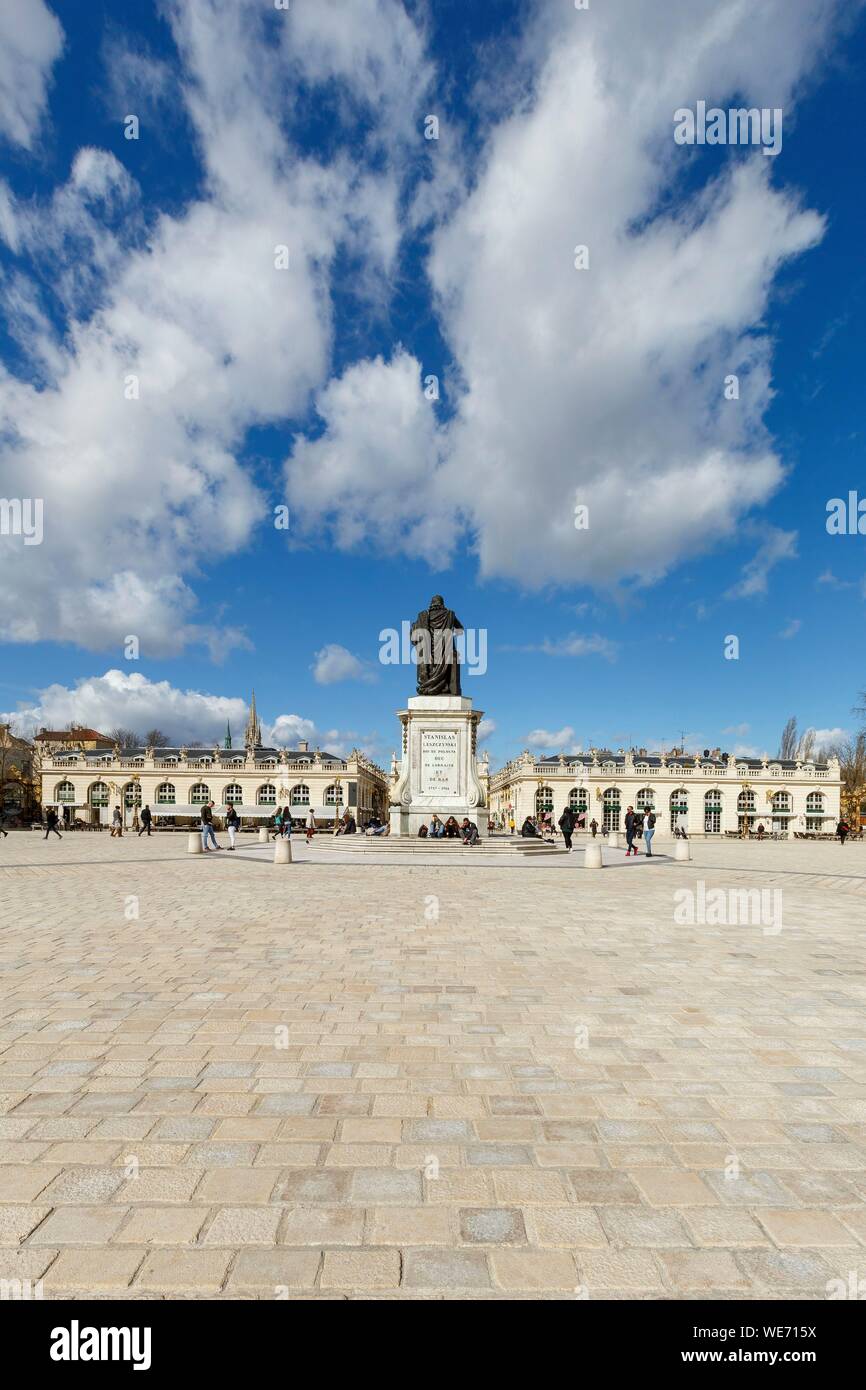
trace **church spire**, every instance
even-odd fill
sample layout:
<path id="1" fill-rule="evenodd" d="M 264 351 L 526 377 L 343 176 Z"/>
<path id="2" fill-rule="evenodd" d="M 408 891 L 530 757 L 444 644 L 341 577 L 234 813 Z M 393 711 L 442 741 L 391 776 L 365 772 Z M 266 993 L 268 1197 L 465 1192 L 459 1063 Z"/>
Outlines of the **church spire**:
<path id="1" fill-rule="evenodd" d="M 245 745 L 249 748 L 257 748 L 261 746 L 261 728 L 256 709 L 255 693 L 253 689 L 251 697 L 250 710 L 245 732 Z"/>
<path id="2" fill-rule="evenodd" d="M 224 746 L 226 750 L 231 750 L 232 746 L 232 739 L 230 727 L 230 722 L 227 720 L 226 732 Z"/>

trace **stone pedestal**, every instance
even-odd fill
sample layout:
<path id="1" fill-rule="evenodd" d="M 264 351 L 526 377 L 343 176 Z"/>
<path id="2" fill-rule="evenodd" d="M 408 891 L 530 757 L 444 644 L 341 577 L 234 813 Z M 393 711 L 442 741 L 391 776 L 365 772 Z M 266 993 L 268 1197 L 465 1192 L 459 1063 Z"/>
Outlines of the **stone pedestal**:
<path id="1" fill-rule="evenodd" d="M 187 852 L 193 854 L 199 854 L 203 853 L 202 838 L 200 832 L 188 832 L 188 841 Z"/>
<path id="2" fill-rule="evenodd" d="M 275 843 L 273 863 L 277 864 L 288 864 L 293 862 L 291 843 L 289 838 L 279 837 Z"/>
<path id="3" fill-rule="evenodd" d="M 435 812 L 443 822 L 453 815 L 460 823 L 465 817 L 477 825 L 480 837 L 486 838 L 488 809 L 477 766 L 477 729 L 484 712 L 474 710 L 471 697 L 447 696 L 415 696 L 408 700 L 406 709 L 398 712 L 403 731 L 401 764 L 397 780 L 391 790 L 390 835 L 416 837 L 421 823 L 428 824 Z"/>

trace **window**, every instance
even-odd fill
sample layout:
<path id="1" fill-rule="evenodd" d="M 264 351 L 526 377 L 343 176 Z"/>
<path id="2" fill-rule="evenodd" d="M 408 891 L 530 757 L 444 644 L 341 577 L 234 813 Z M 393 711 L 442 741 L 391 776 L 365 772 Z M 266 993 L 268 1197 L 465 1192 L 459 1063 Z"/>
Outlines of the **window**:
<path id="1" fill-rule="evenodd" d="M 310 802 L 310 794 L 309 787 L 305 784 L 301 783 L 294 786 L 291 791 L 290 798 L 290 804 L 293 806 L 308 806 Z"/>
<path id="2" fill-rule="evenodd" d="M 754 813 L 756 809 L 756 799 L 754 789 L 743 789 L 738 796 L 737 808 L 739 813 Z"/>
<path id="3" fill-rule="evenodd" d="M 723 801 L 721 792 L 717 789 L 713 789 L 705 793 L 704 804 L 705 834 L 721 834 L 721 824 Z"/>
<path id="4" fill-rule="evenodd" d="M 66 805 L 72 805 L 75 801 L 75 789 L 73 784 L 68 781 L 64 781 L 57 786 L 55 798 L 58 803 Z"/>
<path id="5" fill-rule="evenodd" d="M 207 784 L 199 783 L 192 787 L 190 794 L 190 804 L 195 805 L 203 805 L 208 803 L 211 799 L 210 790 Z"/>
<path id="6" fill-rule="evenodd" d="M 824 808 L 824 795 L 820 792 L 811 792 L 807 795 L 806 804 L 806 811 L 807 815 L 818 816 L 823 816 Z"/>
<path id="7" fill-rule="evenodd" d="M 603 817 L 602 828 L 604 833 L 620 829 L 620 792 L 618 788 L 608 788 L 603 795 Z"/>
<path id="8" fill-rule="evenodd" d="M 223 804 L 242 804 L 243 798 L 243 791 L 240 785 L 236 784 L 231 784 L 224 789 L 223 798 Z"/>
<path id="9" fill-rule="evenodd" d="M 586 813 L 588 809 L 588 791 L 584 788 L 574 788 L 569 792 L 568 803 L 570 808 L 574 814 Z"/>
<path id="10" fill-rule="evenodd" d="M 342 786 L 331 785 L 326 789 L 324 799 L 324 804 L 338 806 L 343 804 L 343 790 Z"/>
<path id="11" fill-rule="evenodd" d="M 535 799 L 535 812 L 537 816 L 544 812 L 552 812 L 553 808 L 553 793 L 550 787 L 544 786 L 537 789 Z"/>
<path id="12" fill-rule="evenodd" d="M 638 791 L 635 804 L 638 811 L 646 812 L 654 808 L 655 794 L 653 788 L 643 788 Z"/>
<path id="13" fill-rule="evenodd" d="M 688 800 L 686 790 L 678 789 L 671 793 L 670 803 L 671 830 L 675 829 L 679 823 L 684 828 L 688 818 Z"/>
<path id="14" fill-rule="evenodd" d="M 264 784 L 258 789 L 257 796 L 257 804 L 261 806 L 276 804 L 276 787 L 272 784 Z"/>
<path id="15" fill-rule="evenodd" d="M 123 796 L 124 806 L 129 810 L 141 805 L 142 800 L 141 787 L 140 783 L 129 783 L 124 787 Z"/>
<path id="16" fill-rule="evenodd" d="M 791 811 L 791 796 L 789 792 L 785 791 L 781 791 L 774 794 L 772 800 L 772 808 L 774 815 Z"/>
<path id="17" fill-rule="evenodd" d="M 107 807 L 109 803 L 109 788 L 107 784 L 103 782 L 96 782 L 91 786 L 89 795 L 90 805 L 94 808 Z"/>
<path id="18" fill-rule="evenodd" d="M 158 786 L 156 792 L 156 803 L 162 805 L 174 805 L 176 798 L 175 788 L 174 784 L 167 782 Z"/>

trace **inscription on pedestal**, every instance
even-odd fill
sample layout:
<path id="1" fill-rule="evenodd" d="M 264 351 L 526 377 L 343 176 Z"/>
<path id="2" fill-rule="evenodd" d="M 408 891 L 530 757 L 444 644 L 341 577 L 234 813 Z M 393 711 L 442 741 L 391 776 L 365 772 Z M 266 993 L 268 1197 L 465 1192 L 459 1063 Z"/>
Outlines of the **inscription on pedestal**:
<path id="1" fill-rule="evenodd" d="M 456 730 L 422 730 L 420 736 L 421 773 L 420 782 L 421 795 L 447 795 L 456 796 L 459 792 L 458 735 Z"/>

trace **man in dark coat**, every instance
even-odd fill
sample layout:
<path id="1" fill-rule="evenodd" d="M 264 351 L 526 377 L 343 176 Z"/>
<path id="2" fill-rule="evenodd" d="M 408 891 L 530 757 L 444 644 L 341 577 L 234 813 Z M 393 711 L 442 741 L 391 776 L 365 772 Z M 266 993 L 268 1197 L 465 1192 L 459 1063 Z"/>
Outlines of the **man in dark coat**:
<path id="1" fill-rule="evenodd" d="M 149 805 L 146 804 L 143 808 L 141 814 L 141 827 L 138 833 L 140 837 L 145 831 L 149 838 L 151 834 L 151 827 L 152 817 Z"/>
<path id="2" fill-rule="evenodd" d="M 572 852 L 572 839 L 574 828 L 574 815 L 569 806 L 566 806 L 558 822 L 559 826 L 562 831 L 567 851 Z"/>

